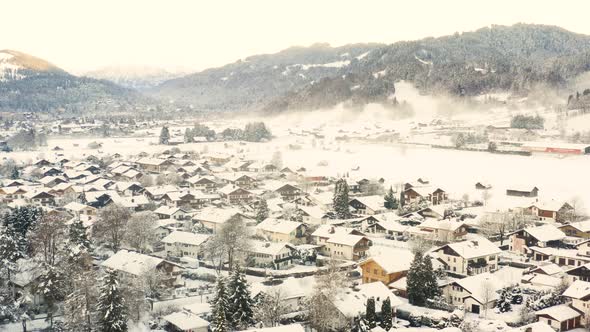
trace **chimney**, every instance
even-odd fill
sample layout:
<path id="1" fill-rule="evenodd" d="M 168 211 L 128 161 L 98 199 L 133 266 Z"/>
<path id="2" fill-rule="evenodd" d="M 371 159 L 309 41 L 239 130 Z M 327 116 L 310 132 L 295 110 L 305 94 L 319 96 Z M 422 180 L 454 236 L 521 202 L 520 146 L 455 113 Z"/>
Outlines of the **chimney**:
<path id="1" fill-rule="evenodd" d="M 270 243 L 268 242 L 266 242 L 264 246 L 267 248 L 270 247 Z"/>
<path id="2" fill-rule="evenodd" d="M 333 226 L 331 226 L 329 230 L 330 235 L 331 234 L 335 233 L 335 230 Z"/>

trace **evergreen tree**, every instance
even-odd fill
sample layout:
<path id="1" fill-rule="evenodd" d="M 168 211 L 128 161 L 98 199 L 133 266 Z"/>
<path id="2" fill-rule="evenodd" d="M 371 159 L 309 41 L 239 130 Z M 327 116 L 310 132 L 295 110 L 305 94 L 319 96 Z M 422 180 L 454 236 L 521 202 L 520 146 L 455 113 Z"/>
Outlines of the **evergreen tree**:
<path id="1" fill-rule="evenodd" d="M 348 197 L 349 189 L 347 183 L 345 179 L 342 178 L 336 181 L 333 199 L 333 207 L 336 213 L 336 216 L 340 219 L 346 219 L 351 216 L 349 208 L 349 195 Z"/>
<path id="2" fill-rule="evenodd" d="M 98 323 L 99 331 L 104 332 L 122 332 L 127 331 L 127 313 L 125 307 L 125 303 L 116 273 L 109 271 L 103 278 L 99 296 L 96 308 L 98 315 Z"/>
<path id="3" fill-rule="evenodd" d="M 400 190 L 399 207 L 403 207 L 405 204 L 405 194 L 403 189 L 401 190 Z"/>
<path id="4" fill-rule="evenodd" d="M 19 207 L 12 210 L 3 216 L 2 220 L 3 224 L 7 229 L 8 234 L 18 241 L 19 245 L 20 251 L 27 254 L 31 251 L 30 244 L 27 237 L 28 233 L 32 230 L 42 217 L 43 211 L 40 207 L 28 206 Z"/>
<path id="5" fill-rule="evenodd" d="M 423 257 L 421 252 L 417 252 L 414 257 L 407 275 L 407 289 L 408 299 L 409 303 L 414 305 L 421 306 L 425 305 L 426 299 L 425 292 L 424 288 L 422 270 L 422 259 Z"/>
<path id="6" fill-rule="evenodd" d="M 380 326 L 385 330 L 388 331 L 392 328 L 393 322 L 391 302 L 389 297 L 387 297 L 383 300 L 381 308 Z"/>
<path id="7" fill-rule="evenodd" d="M 190 128 L 186 128 L 184 135 L 184 142 L 187 143 L 192 143 L 193 141 L 193 134 Z"/>
<path id="8" fill-rule="evenodd" d="M 432 258 L 428 255 L 424 255 L 422 259 L 422 263 L 423 271 L 422 270 L 423 278 L 423 286 L 425 289 L 426 299 L 433 299 L 441 295 L 441 292 L 438 286 L 436 274 L 433 268 L 432 262 Z"/>
<path id="9" fill-rule="evenodd" d="M 66 283 L 66 277 L 59 267 L 56 267 L 44 264 L 42 273 L 37 280 L 34 286 L 34 290 L 36 294 L 43 294 L 43 295 L 47 309 L 47 320 L 49 320 L 51 326 L 53 326 L 53 315 L 57 309 L 57 304 L 61 302 L 65 299 L 66 293 L 65 289 Z"/>
<path id="10" fill-rule="evenodd" d="M 213 300 L 213 307 L 212 311 L 213 323 L 210 329 L 214 332 L 225 332 L 229 331 L 228 317 L 231 317 L 231 315 L 228 296 L 225 281 L 222 276 L 218 276 L 217 281 L 215 298 Z"/>
<path id="11" fill-rule="evenodd" d="M 390 187 L 387 193 L 384 198 L 384 207 L 391 210 L 399 208 L 398 207 L 398 203 L 393 191 L 392 187 Z"/>
<path id="12" fill-rule="evenodd" d="M 169 144 L 170 136 L 169 130 L 167 126 L 163 126 L 165 127 L 162 127 L 159 139 L 159 144 L 167 145 Z"/>
<path id="13" fill-rule="evenodd" d="M 88 237 L 87 228 L 80 219 L 72 221 L 69 227 L 69 240 L 71 244 L 79 247 L 79 248 L 89 252 L 91 248 L 91 242 Z"/>
<path id="14" fill-rule="evenodd" d="M 261 199 L 261 201 L 259 203 L 256 214 L 256 221 L 259 223 L 266 219 L 269 215 L 269 211 L 267 203 L 265 199 Z"/>
<path id="15" fill-rule="evenodd" d="M 237 265 L 230 277 L 230 280 L 228 284 L 229 304 L 229 312 L 232 314 L 231 319 L 231 324 L 233 328 L 240 329 L 245 329 L 254 323 L 253 318 L 254 313 L 252 309 L 254 305 L 253 299 L 251 297 L 244 274 Z"/>
<path id="16" fill-rule="evenodd" d="M 375 328 L 377 325 L 377 318 L 375 308 L 375 301 L 374 297 L 371 297 L 367 299 L 366 308 L 365 320 L 368 327 L 371 329 Z"/>

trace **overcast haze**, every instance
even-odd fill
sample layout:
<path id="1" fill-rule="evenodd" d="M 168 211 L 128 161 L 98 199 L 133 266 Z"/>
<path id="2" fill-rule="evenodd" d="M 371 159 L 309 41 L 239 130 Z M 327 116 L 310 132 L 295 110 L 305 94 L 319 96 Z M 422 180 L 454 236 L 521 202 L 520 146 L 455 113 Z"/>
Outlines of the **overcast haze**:
<path id="1" fill-rule="evenodd" d="M 398 41 L 451 34 L 456 31 L 467 31 L 491 24 L 511 24 L 519 22 L 558 25 L 574 32 L 590 34 L 590 21 L 588 17 L 590 1 L 554 1 L 461 1 L 273 1 L 78 1 L 3 1 L 2 10 L 0 48 L 16 49 L 38 56 L 72 72 L 79 72 L 111 65 L 145 65 L 172 69 L 197 70 L 222 65 L 253 54 L 275 52 L 293 45 L 309 45 L 316 42 L 327 42 L 334 46 L 360 42 L 392 43 Z"/>

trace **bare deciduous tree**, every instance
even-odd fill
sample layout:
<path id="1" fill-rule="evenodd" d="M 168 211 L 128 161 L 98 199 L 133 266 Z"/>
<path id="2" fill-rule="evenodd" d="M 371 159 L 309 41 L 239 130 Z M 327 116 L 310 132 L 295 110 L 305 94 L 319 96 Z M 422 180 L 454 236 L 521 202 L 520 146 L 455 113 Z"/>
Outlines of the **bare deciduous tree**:
<path id="1" fill-rule="evenodd" d="M 479 229 L 481 233 L 487 237 L 498 237 L 500 241 L 500 245 L 502 246 L 507 234 L 526 227 L 532 224 L 531 219 L 522 213 L 512 212 L 503 212 L 501 213 L 486 214 L 482 218 Z"/>
<path id="2" fill-rule="evenodd" d="M 34 253 L 42 256 L 44 262 L 51 266 L 55 266 L 62 252 L 63 247 L 62 245 L 66 238 L 66 228 L 64 219 L 61 215 L 45 214 L 30 234 L 30 240 Z"/>
<path id="3" fill-rule="evenodd" d="M 345 277 L 338 267 L 336 262 L 333 259 L 327 269 L 316 276 L 316 284 L 312 295 L 309 302 L 309 317 L 311 325 L 319 332 L 324 332 L 344 329 L 350 323 L 342 320 L 333 304 L 333 303 L 339 292 L 343 290 L 346 286 Z"/>
<path id="4" fill-rule="evenodd" d="M 142 253 L 149 249 L 156 240 L 155 226 L 158 219 L 154 213 L 150 211 L 146 211 L 133 214 L 127 224 L 124 240 L 124 244 L 135 250 Z"/>
<path id="5" fill-rule="evenodd" d="M 124 239 L 128 221 L 131 216 L 129 209 L 119 205 L 111 204 L 99 210 L 97 219 L 93 227 L 93 234 L 99 241 L 104 243 L 116 252 L 119 250 L 122 240 Z"/>
<path id="6" fill-rule="evenodd" d="M 486 280 L 481 284 L 481 295 L 483 302 L 483 304 L 482 302 L 483 308 L 484 318 L 487 318 L 488 308 L 490 303 L 494 299 L 496 291 L 493 285 L 490 281 Z"/>
<path id="7" fill-rule="evenodd" d="M 239 216 L 235 216 L 222 225 L 220 230 L 209 239 L 206 244 L 206 250 L 208 258 L 220 271 L 226 261 L 230 270 L 233 270 L 234 262 L 241 261 L 250 246 L 250 239 L 248 230 L 245 224 Z"/>
<path id="8" fill-rule="evenodd" d="M 291 308 L 285 304 L 285 298 L 280 289 L 272 289 L 265 293 L 262 293 L 259 301 L 255 309 L 255 320 L 261 322 L 266 327 L 273 327 L 279 325 L 280 317 L 289 313 Z"/>

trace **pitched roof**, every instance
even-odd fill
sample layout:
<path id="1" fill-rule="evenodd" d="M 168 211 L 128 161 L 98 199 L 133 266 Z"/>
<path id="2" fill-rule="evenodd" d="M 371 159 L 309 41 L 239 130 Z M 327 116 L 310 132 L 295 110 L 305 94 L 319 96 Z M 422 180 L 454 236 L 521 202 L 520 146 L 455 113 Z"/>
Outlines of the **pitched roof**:
<path id="1" fill-rule="evenodd" d="M 177 243 L 188 244 L 198 246 L 202 244 L 208 240 L 210 236 L 205 234 L 198 234 L 190 232 L 180 231 L 174 231 L 162 239 L 161 242 L 166 243 L 171 243 L 169 244 Z"/>
<path id="2" fill-rule="evenodd" d="M 560 322 L 578 317 L 582 314 L 576 310 L 565 304 L 553 306 L 540 310 L 535 313 L 537 315 L 546 315 L 551 317 L 555 319 Z"/>
<path id="3" fill-rule="evenodd" d="M 373 195 L 371 196 L 365 196 L 355 197 L 351 199 L 351 201 L 355 200 L 361 203 L 372 210 L 376 211 L 383 210 L 384 208 L 384 197 L 380 195 Z"/>
<path id="4" fill-rule="evenodd" d="M 209 326 L 209 322 L 205 320 L 194 314 L 184 311 L 180 311 L 161 317 L 165 320 L 178 328 L 183 331 L 194 330 L 201 328 L 206 328 Z"/>
<path id="5" fill-rule="evenodd" d="M 535 227 L 530 227 L 523 230 L 538 240 L 542 242 L 546 242 L 551 241 L 560 240 L 566 237 L 566 234 L 559 229 L 553 225 L 549 224 L 546 224 L 541 226 Z"/>
<path id="6" fill-rule="evenodd" d="M 164 260 L 164 259 L 146 255 L 131 251 L 123 250 L 119 250 L 118 252 L 103 262 L 102 266 L 109 268 L 126 272 L 138 276 L 146 272 L 150 272 L 158 267 Z"/>
<path id="7" fill-rule="evenodd" d="M 257 225 L 256 228 L 257 229 L 270 232 L 285 234 L 289 234 L 294 231 L 303 224 L 299 222 L 295 222 L 287 220 L 283 220 L 274 218 L 267 218 Z"/>
<path id="8" fill-rule="evenodd" d="M 569 286 L 563 293 L 562 295 L 566 297 L 569 297 L 575 299 L 581 299 L 586 297 L 590 295 L 590 282 L 588 282 L 580 280 L 577 280 Z"/>
<path id="9" fill-rule="evenodd" d="M 366 312 L 366 303 L 368 298 L 373 297 L 375 298 L 375 307 L 378 313 L 380 311 L 381 305 L 385 298 L 389 298 L 391 302 L 392 307 L 400 306 L 401 302 L 382 282 L 375 282 L 358 285 L 357 290 L 345 289 L 339 294 L 337 294 L 333 302 L 334 306 L 344 315 L 350 318 L 358 316 Z"/>
<path id="10" fill-rule="evenodd" d="M 339 234 L 332 236 L 325 242 L 330 243 L 340 244 L 348 246 L 353 246 L 355 245 L 363 239 L 367 238 L 366 237 L 358 235 L 348 234 Z"/>
<path id="11" fill-rule="evenodd" d="M 363 265 L 371 261 L 373 261 L 379 265 L 387 274 L 403 271 L 409 270 L 411 263 L 415 256 L 410 252 L 412 251 L 396 248 L 391 248 L 386 254 L 382 254 L 377 256 L 371 257 L 364 261 L 358 264 Z"/>
<path id="12" fill-rule="evenodd" d="M 499 248 L 490 241 L 482 237 L 477 238 L 459 242 L 452 243 L 442 246 L 441 248 L 445 247 L 449 247 L 462 257 L 468 259 L 485 256 L 497 254 L 501 252 L 500 248 Z"/>

